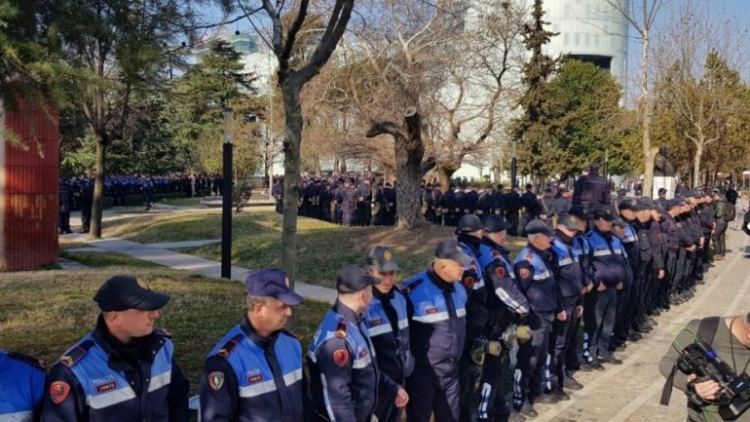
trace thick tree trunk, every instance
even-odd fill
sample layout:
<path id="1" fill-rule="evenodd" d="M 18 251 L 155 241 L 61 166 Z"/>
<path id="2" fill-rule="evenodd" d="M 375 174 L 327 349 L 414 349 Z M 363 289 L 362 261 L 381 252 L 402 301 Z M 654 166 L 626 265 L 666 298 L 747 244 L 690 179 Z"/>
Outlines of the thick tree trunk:
<path id="1" fill-rule="evenodd" d="M 292 289 L 296 274 L 296 240 L 299 191 L 301 137 L 303 121 L 300 103 L 300 86 L 293 82 L 287 81 L 281 84 L 285 111 L 285 137 L 283 141 L 284 161 L 284 195 L 281 263 L 281 268 L 287 273 Z"/>
<path id="2" fill-rule="evenodd" d="M 693 177 L 694 175 L 693 184 L 692 188 L 698 188 L 701 184 L 701 173 L 700 169 L 703 151 L 703 143 L 704 141 L 703 136 L 699 136 L 698 141 L 696 144 L 696 152 L 694 157 L 693 168 Z"/>
<path id="3" fill-rule="evenodd" d="M 438 165 L 436 169 L 436 173 L 438 174 L 440 181 L 441 190 L 444 192 L 448 192 L 450 185 L 450 181 L 452 176 L 456 170 L 452 168 L 446 166 Z"/>
<path id="4" fill-rule="evenodd" d="M 643 191 L 645 195 L 651 195 L 652 198 L 658 198 L 658 192 L 653 191 L 654 168 L 656 152 L 652 150 L 650 142 L 651 108 L 651 100 L 648 87 L 649 55 L 649 35 L 648 30 L 644 30 L 642 42 L 641 82 L 642 107 L 641 111 L 642 125 L 642 148 L 644 156 L 644 178 Z"/>
<path id="5" fill-rule="evenodd" d="M 90 230 L 89 232 L 92 237 L 101 238 L 102 228 L 103 202 L 103 189 L 105 158 L 105 141 L 101 138 L 97 140 L 95 175 L 95 181 L 91 213 Z"/>
<path id="6" fill-rule="evenodd" d="M 406 139 L 402 142 L 395 142 L 395 155 L 397 159 L 397 209 L 398 219 L 397 228 L 411 230 L 417 227 L 423 220 L 421 212 L 421 195 L 420 191 L 421 171 L 421 165 L 425 150 L 421 137 L 421 117 L 416 108 L 410 108 L 405 112 L 404 126 L 406 130 Z"/>

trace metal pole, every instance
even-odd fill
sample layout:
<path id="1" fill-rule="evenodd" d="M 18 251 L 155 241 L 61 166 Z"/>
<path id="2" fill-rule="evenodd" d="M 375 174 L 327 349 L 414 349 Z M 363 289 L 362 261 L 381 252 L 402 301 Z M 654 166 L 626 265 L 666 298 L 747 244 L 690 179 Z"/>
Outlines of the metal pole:
<path id="1" fill-rule="evenodd" d="M 233 156 L 232 134 L 233 112 L 232 108 L 228 107 L 224 109 L 225 126 L 225 136 L 223 146 L 223 177 L 222 200 L 222 242 L 221 277 L 229 279 L 231 276 L 231 258 L 232 224 L 233 170 L 232 168 Z"/>
<path id="2" fill-rule="evenodd" d="M 517 179 L 517 150 L 516 152 L 517 145 L 517 141 L 513 141 L 513 148 L 511 162 L 511 188 L 515 186 L 518 186 Z"/>

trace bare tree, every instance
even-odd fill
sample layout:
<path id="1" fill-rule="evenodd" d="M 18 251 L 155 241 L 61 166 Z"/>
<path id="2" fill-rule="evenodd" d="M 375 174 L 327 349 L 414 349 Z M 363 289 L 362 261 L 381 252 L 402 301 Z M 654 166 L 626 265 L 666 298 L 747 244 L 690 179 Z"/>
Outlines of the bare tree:
<path id="1" fill-rule="evenodd" d="M 656 196 L 653 192 L 653 178 L 654 162 L 658 148 L 652 148 L 650 135 L 651 125 L 652 99 L 649 87 L 650 45 L 652 32 L 658 12 L 668 0 L 614 0 L 604 0 L 627 20 L 640 37 L 641 43 L 641 52 L 640 97 L 639 111 L 642 128 L 642 150 L 644 158 L 644 179 L 643 192 L 647 195 Z"/>
<path id="2" fill-rule="evenodd" d="M 293 281 L 296 273 L 296 243 L 301 151 L 303 120 L 300 96 L 303 86 L 317 75 L 329 59 L 344 34 L 354 6 L 354 0 L 336 0 L 327 5 L 314 6 L 309 0 L 300 0 L 297 4 L 267 0 L 262 0 L 262 7 L 271 23 L 270 40 L 266 40 L 270 45 L 278 61 L 278 82 L 282 92 L 285 116 L 285 125 L 283 145 L 284 157 L 284 192 L 281 266 Z M 329 16 L 320 35 L 312 41 L 308 38 L 300 36 L 300 32 L 307 18 L 325 20 L 323 16 Z M 282 20 L 287 12 L 293 17 L 287 26 L 283 25 Z M 239 4 L 244 11 L 250 9 L 239 0 Z M 285 6 L 292 10 L 284 10 Z"/>

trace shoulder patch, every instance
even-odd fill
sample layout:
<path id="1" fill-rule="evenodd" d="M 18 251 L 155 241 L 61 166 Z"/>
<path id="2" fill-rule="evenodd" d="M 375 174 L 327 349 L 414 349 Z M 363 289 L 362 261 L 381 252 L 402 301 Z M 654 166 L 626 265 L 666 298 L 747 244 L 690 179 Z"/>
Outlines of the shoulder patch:
<path id="1" fill-rule="evenodd" d="M 229 357 L 233 352 L 239 343 L 242 337 L 242 334 L 238 334 L 229 340 L 221 347 L 217 353 L 217 355 L 225 359 Z"/>
<path id="2" fill-rule="evenodd" d="M 347 349 L 338 349 L 333 352 L 333 359 L 336 364 L 341 367 L 343 367 L 348 363 L 349 359 L 349 353 Z"/>
<path id="3" fill-rule="evenodd" d="M 534 259 L 533 258 L 534 255 L 532 251 L 528 251 L 526 255 L 525 256 L 525 260 L 529 262 L 530 262 Z"/>
<path id="4" fill-rule="evenodd" d="M 30 365 L 36 368 L 46 372 L 47 368 L 45 362 L 37 358 L 30 356 L 18 353 L 7 353 L 7 356 L 16 360 L 18 360 Z"/>
<path id="5" fill-rule="evenodd" d="M 54 404 L 58 405 L 62 403 L 68 396 L 70 392 L 71 388 L 69 384 L 63 381 L 55 381 L 50 384 L 49 395 L 50 393 L 50 398 Z"/>
<path id="6" fill-rule="evenodd" d="M 420 278 L 420 279 L 407 286 L 403 288 L 403 293 L 406 295 L 415 290 L 421 285 L 424 280 L 424 278 Z"/>
<path id="7" fill-rule="evenodd" d="M 169 338 L 171 339 L 172 337 L 172 333 L 162 328 L 155 328 L 153 332 L 162 337 Z"/>
<path id="8" fill-rule="evenodd" d="M 343 320 L 339 320 L 334 335 L 339 338 L 346 338 L 347 336 L 347 325 L 345 321 Z"/>
<path id="9" fill-rule="evenodd" d="M 520 277 L 524 279 L 530 277 L 531 274 L 529 269 L 525 268 L 521 268 L 519 272 Z"/>
<path id="10" fill-rule="evenodd" d="M 500 265 L 499 265 L 495 268 L 494 272 L 497 277 L 501 278 L 505 277 L 505 273 L 506 274 L 504 266 Z"/>
<path id="11" fill-rule="evenodd" d="M 70 350 L 64 355 L 60 358 L 60 362 L 69 368 L 72 368 L 77 362 L 81 360 L 94 344 L 94 340 L 86 340 L 74 348 Z"/>

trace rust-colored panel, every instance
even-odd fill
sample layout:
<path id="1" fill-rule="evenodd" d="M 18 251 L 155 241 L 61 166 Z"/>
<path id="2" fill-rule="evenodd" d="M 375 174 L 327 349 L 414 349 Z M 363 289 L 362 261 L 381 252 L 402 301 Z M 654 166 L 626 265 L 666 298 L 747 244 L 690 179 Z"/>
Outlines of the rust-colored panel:
<path id="1" fill-rule="evenodd" d="M 24 141 L 25 148 L 10 147 L 7 143 L 1 146 L 5 152 L 5 191 L 2 199 L 4 206 L 4 250 L 5 270 L 25 270 L 38 268 L 42 264 L 57 261 L 58 249 L 59 125 L 56 111 L 50 114 L 20 101 L 18 111 L 6 110 L 6 125 Z"/>

